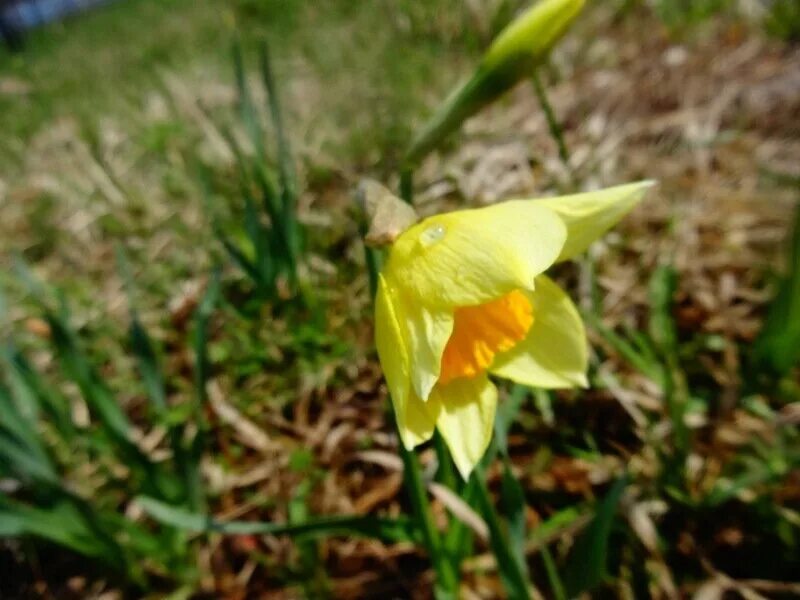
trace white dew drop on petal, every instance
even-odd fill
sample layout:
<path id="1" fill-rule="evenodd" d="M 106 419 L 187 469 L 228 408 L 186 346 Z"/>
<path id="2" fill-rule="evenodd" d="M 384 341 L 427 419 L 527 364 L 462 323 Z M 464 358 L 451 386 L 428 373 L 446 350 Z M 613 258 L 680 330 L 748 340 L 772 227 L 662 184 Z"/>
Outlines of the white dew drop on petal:
<path id="1" fill-rule="evenodd" d="M 428 247 L 443 239 L 446 233 L 446 228 L 440 224 L 436 224 L 427 228 L 420 234 L 419 238 L 420 242 L 424 247 Z"/>

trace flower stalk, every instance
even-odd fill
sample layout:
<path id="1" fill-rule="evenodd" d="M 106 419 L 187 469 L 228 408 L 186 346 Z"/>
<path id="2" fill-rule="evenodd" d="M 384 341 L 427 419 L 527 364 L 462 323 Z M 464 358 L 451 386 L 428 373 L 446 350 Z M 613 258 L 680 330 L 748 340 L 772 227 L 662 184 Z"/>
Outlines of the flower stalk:
<path id="1" fill-rule="evenodd" d="M 557 145 L 559 157 L 571 176 L 570 157 L 563 134 L 563 130 L 556 118 L 554 110 L 547 96 L 545 88 L 540 76 L 538 69 L 534 69 L 531 77 L 534 90 L 541 108 L 545 116 L 549 131 Z"/>
<path id="2" fill-rule="evenodd" d="M 483 56 L 476 70 L 461 86 L 456 88 L 422 127 L 412 141 L 404 158 L 406 168 L 410 169 L 417 165 L 451 133 L 457 129 L 465 120 L 501 96 L 534 71 L 546 58 L 552 48 L 566 32 L 583 7 L 585 0 L 541 0 L 508 25 L 497 37 Z"/>
<path id="3" fill-rule="evenodd" d="M 411 196 L 405 204 L 379 183 L 369 180 L 361 181 L 356 194 L 356 200 L 365 218 L 361 219 L 359 227 L 364 241 L 365 257 L 369 278 L 371 295 L 374 301 L 381 265 L 381 255 L 377 247 L 391 243 L 402 231 L 417 220 L 416 212 L 410 207 Z M 399 449 L 404 468 L 404 484 L 412 509 L 412 513 L 419 528 L 436 576 L 435 593 L 437 600 L 456 600 L 459 578 L 457 564 L 449 559 L 443 548 L 442 538 L 435 524 L 419 463 L 414 451 L 408 449 L 401 443 Z M 444 458 L 448 460 L 445 450 Z"/>

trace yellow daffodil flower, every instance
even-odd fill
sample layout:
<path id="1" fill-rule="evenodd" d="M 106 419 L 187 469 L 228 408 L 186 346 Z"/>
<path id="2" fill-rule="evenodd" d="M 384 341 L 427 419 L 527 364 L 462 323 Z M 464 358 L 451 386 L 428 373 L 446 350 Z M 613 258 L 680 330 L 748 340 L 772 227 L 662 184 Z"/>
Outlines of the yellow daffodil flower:
<path id="1" fill-rule="evenodd" d="M 587 385 L 587 343 L 584 327 L 576 307 L 565 293 L 543 272 L 555 262 L 574 258 L 611 227 L 640 201 L 651 182 L 641 182 L 593 192 L 538 200 L 513 200 L 478 209 L 464 210 L 432 216 L 397 234 L 379 278 L 376 305 L 376 345 L 392 399 L 402 443 L 410 449 L 428 440 L 438 427 L 460 472 L 465 480 L 483 455 L 491 439 L 498 394 L 490 375 L 541 388 L 566 388 Z"/>

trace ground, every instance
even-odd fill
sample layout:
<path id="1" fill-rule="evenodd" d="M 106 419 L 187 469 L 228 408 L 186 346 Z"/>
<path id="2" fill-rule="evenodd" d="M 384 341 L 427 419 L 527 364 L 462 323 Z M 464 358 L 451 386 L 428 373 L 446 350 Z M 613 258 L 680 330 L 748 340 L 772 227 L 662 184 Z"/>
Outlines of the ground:
<path id="1" fill-rule="evenodd" d="M 213 317 L 208 415 L 215 429 L 204 468 L 215 516 L 284 522 L 299 495 L 318 514 L 397 514 L 407 510 L 395 438 L 372 342 L 369 288 L 351 194 L 361 176 L 375 177 L 397 188 L 396 167 L 411 133 L 472 66 L 502 20 L 499 2 L 284 3 L 138 0 L 122 2 L 31 36 L 22 53 L 0 55 L 0 253 L 7 308 L 1 327 L 19 337 L 45 371 L 54 369 L 44 344 L 50 334 L 11 266 L 18 252 L 41 279 L 65 291 L 80 336 L 147 442 L 149 431 L 140 415 L 144 396 L 125 342 L 129 300 L 114 249 L 124 247 L 134 272 L 135 296 L 143 321 L 163 352 L 171 403 L 180 404 L 192 385 L 186 317 L 200 299 L 214 264 L 227 259 L 211 229 L 215 221 L 234 231 L 241 208 L 235 189 L 235 154 L 227 130 L 250 151 L 237 111 L 230 48 L 240 36 L 258 107 L 265 106 L 256 63 L 257 40 L 267 36 L 299 178 L 299 216 L 309 237 L 305 273 L 325 308 L 324 325 L 310 324 L 298 308 L 272 302 L 247 311 L 230 302 Z M 760 508 L 764 502 L 785 508 L 795 541 L 800 492 L 797 463 L 737 491 L 717 507 L 688 502 L 712 494 L 738 461 L 765 461 L 753 439 L 775 455 L 772 443 L 784 437 L 798 396 L 765 394 L 749 385 L 748 348 L 756 341 L 785 260 L 800 175 L 800 48 L 767 36 L 755 22 L 722 12 L 691 26 L 669 28 L 647 7 L 608 2 L 589 8 L 541 73 L 571 157 L 565 166 L 532 86 L 526 83 L 472 120 L 415 173 L 416 204 L 423 213 L 517 197 L 536 197 L 652 178 L 658 185 L 643 204 L 576 265 L 561 266 L 556 274 L 590 318 L 593 391 L 542 398 L 526 403 L 509 439 L 514 468 L 525 490 L 529 529 L 560 511 L 592 502 L 625 469 L 637 478 L 621 506 L 633 540 L 614 560 L 621 566 L 602 588 L 610 596 L 633 595 L 635 552 L 645 553 L 653 597 L 689 596 L 693 593 L 797 593 L 798 548 Z M 663 483 L 659 447 L 670 436 L 665 393 L 605 332 L 653 332 L 654 274 L 672 268 L 677 283 L 667 310 L 677 329 L 680 370 L 691 440 L 680 493 Z M 210 537 L 199 546 L 200 591 L 232 597 L 296 598 L 300 571 L 292 542 L 276 536 Z M 431 575 L 424 557 L 411 545 L 347 540 L 320 544 L 315 569 L 327 568 L 326 587 L 333 597 L 427 597 Z M 14 593 L 34 597 L 121 589 L 120 582 L 57 553 L 60 568 L 51 574 L 34 560 L 15 559 L 24 575 Z M 465 563 L 465 597 L 500 597 L 488 552 Z M 559 562 L 582 527 L 580 518 L 553 532 L 553 552 Z M 550 598 L 546 568 L 535 540 L 528 545 L 533 580 Z M 222 273 L 229 300 L 245 293 L 236 270 L 226 263 Z M 761 554 L 778 536 L 786 558 L 771 565 Z M 216 185 L 210 200 L 202 200 L 201 165 L 211 170 Z M 421 452 L 423 465 L 433 465 L 433 450 Z"/>

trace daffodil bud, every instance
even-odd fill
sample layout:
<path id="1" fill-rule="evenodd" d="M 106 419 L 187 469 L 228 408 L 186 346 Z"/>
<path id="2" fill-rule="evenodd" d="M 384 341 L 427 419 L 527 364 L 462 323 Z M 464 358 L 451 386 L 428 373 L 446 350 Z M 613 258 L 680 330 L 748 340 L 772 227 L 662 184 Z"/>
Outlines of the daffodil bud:
<path id="1" fill-rule="evenodd" d="M 516 19 L 501 32 L 484 55 L 475 72 L 465 83 L 455 89 L 423 127 L 411 143 L 405 157 L 408 165 L 415 165 L 420 161 L 465 120 L 514 86 L 520 80 L 532 74 L 534 68 L 545 59 L 550 50 L 563 35 L 582 9 L 585 0 L 541 0 Z"/>

